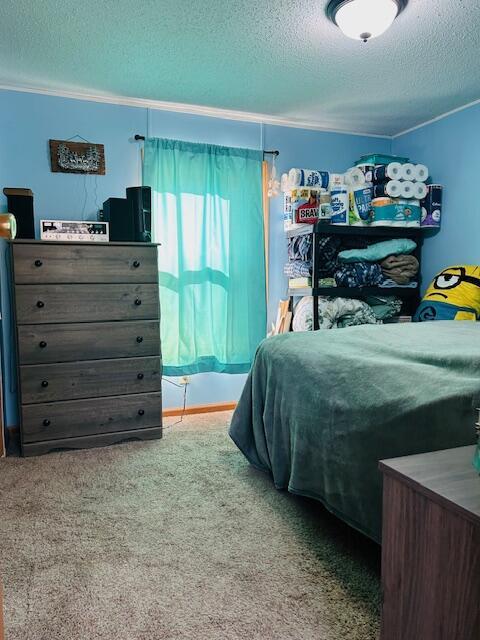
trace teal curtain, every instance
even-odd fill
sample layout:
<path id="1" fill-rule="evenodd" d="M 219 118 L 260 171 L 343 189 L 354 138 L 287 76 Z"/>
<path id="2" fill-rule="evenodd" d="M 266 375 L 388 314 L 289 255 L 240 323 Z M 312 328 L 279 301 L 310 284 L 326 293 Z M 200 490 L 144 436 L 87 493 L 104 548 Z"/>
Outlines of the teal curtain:
<path id="1" fill-rule="evenodd" d="M 162 349 L 165 374 L 174 376 L 208 372 L 243 373 L 249 370 L 256 349 L 266 332 L 265 266 L 262 198 L 261 151 L 154 138 L 145 140 L 143 172 L 143 182 L 152 188 L 152 229 L 154 241 L 159 243 L 159 265 Z"/>

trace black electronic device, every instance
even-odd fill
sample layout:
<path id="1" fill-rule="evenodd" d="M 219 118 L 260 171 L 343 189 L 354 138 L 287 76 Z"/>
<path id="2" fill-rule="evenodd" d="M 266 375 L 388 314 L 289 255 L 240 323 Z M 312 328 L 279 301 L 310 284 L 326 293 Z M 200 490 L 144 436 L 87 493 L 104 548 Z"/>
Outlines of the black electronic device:
<path id="1" fill-rule="evenodd" d="M 6 187 L 3 191 L 7 198 L 7 208 L 9 213 L 13 214 L 16 220 L 17 229 L 16 236 L 17 239 L 35 239 L 34 211 L 33 200 L 33 193 L 30 189 L 24 188 L 10 188 Z"/>
<path id="2" fill-rule="evenodd" d="M 151 191 L 150 187 L 131 187 L 126 189 L 127 198 L 110 198 L 105 201 L 103 205 L 103 210 L 99 216 L 102 221 L 109 222 L 110 236 L 110 241 L 135 242 L 151 242 Z"/>
<path id="3" fill-rule="evenodd" d="M 141 187 L 130 187 L 126 189 L 127 199 L 131 204 L 131 208 L 133 213 L 133 218 L 135 241 L 140 242 L 151 242 L 152 237 L 151 230 L 151 188 L 146 185 Z"/>

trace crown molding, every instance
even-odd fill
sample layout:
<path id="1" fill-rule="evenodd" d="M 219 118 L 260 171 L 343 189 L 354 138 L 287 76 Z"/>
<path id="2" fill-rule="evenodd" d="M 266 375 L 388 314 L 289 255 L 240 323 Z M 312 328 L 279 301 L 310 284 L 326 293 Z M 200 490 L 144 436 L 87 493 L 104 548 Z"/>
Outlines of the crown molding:
<path id="1" fill-rule="evenodd" d="M 10 85 L 0 84 L 0 90 L 22 92 L 94 102 L 181 113 L 238 121 L 319 131 L 338 134 L 385 139 L 391 140 L 393 136 L 374 133 L 369 133 L 337 129 L 333 129 L 311 121 L 240 111 L 197 105 L 137 98 L 108 94 L 97 94 L 19 85 Z"/>
<path id="2" fill-rule="evenodd" d="M 476 105 L 480 104 L 480 99 L 476 100 L 466 104 L 444 113 L 429 120 L 421 123 L 403 131 L 393 135 L 392 140 L 412 132 L 446 118 L 457 113 L 465 110 Z"/>

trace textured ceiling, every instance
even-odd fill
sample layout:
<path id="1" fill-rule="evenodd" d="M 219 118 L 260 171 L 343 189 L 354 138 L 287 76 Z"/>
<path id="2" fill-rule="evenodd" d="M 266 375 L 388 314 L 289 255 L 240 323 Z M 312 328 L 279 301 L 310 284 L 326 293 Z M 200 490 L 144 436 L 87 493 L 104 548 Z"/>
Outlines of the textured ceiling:
<path id="1" fill-rule="evenodd" d="M 480 98 L 480 0 L 412 0 L 387 33 L 366 44 L 347 39 L 324 15 L 326 0 L 172 0 L 2 0 L 0 7 L 0 84 L 168 101 L 258 113 L 304 121 L 331 129 L 391 135 Z"/>

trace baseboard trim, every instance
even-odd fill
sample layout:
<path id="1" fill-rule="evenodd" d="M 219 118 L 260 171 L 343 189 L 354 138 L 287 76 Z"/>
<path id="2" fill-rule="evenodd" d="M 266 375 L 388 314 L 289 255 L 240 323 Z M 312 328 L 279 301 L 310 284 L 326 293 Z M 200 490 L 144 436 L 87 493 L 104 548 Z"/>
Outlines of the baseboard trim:
<path id="1" fill-rule="evenodd" d="M 181 407 L 177 408 L 165 409 L 162 413 L 163 417 L 168 417 L 179 416 L 183 414 L 187 415 L 207 413 L 233 410 L 237 407 L 237 402 L 225 402 L 223 403 L 218 403 L 199 405 L 192 405 L 185 408 L 185 410 Z"/>

